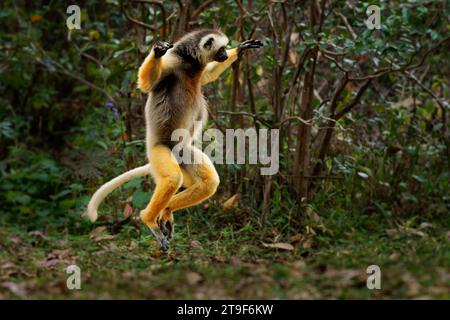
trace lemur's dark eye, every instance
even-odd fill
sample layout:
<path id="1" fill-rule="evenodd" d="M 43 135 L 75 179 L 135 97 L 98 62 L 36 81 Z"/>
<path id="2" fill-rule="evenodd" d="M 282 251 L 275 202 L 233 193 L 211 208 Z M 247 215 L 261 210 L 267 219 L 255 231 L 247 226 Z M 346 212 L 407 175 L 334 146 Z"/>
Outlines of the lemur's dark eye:
<path id="1" fill-rule="evenodd" d="M 211 49 L 212 45 L 214 41 L 214 40 L 212 37 L 208 39 L 204 45 L 204 48 L 207 49 Z"/>

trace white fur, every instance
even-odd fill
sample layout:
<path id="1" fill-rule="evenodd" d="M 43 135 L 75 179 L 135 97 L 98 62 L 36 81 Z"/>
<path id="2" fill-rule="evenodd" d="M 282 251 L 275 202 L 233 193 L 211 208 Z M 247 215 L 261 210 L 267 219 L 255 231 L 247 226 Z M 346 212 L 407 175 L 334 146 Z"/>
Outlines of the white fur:
<path id="1" fill-rule="evenodd" d="M 149 164 L 130 170 L 111 180 L 99 188 L 92 197 L 88 205 L 87 214 L 90 220 L 93 222 L 98 218 L 97 210 L 102 201 L 106 198 L 106 196 L 125 183 L 135 178 L 152 174 L 151 173 L 151 166 Z M 156 134 L 152 125 L 151 113 L 150 111 L 152 95 L 150 93 L 148 97 L 145 109 L 146 125 L 146 148 L 148 160 L 150 158 L 150 152 L 157 141 L 155 140 Z M 211 50 L 208 52 L 215 52 L 222 47 L 225 47 L 228 43 L 228 39 L 225 35 L 209 34 L 201 39 L 200 44 L 200 49 L 210 37 L 214 38 Z M 163 57 L 163 62 L 165 66 L 165 72 L 168 73 L 172 71 L 172 66 L 176 65 L 178 61 L 178 57 L 172 53 L 173 49 L 169 49 Z M 202 94 L 200 94 L 198 98 L 197 104 L 201 113 L 201 119 L 204 125 L 207 119 L 206 102 Z M 202 132 L 199 130 L 193 134 L 193 138 L 197 136 Z M 190 140 L 188 144 L 192 144 Z M 193 117 L 192 122 L 195 120 Z"/>
<path id="2" fill-rule="evenodd" d="M 111 180 L 99 188 L 92 197 L 88 205 L 87 212 L 88 217 L 92 222 L 96 221 L 98 216 L 97 211 L 98 207 L 105 198 L 109 194 L 114 190 L 123 184 L 135 178 L 151 174 L 150 173 L 150 164 L 146 164 L 146 165 L 130 170 Z"/>
<path id="3" fill-rule="evenodd" d="M 202 37 L 199 43 L 199 47 L 203 50 L 205 43 L 211 38 L 215 39 L 214 40 L 211 49 L 208 50 L 207 59 L 208 60 L 209 60 L 213 57 L 208 54 L 218 51 L 221 47 L 225 47 L 228 43 L 229 41 L 227 36 L 223 34 L 219 35 L 220 34 L 209 34 L 203 37 Z"/>
<path id="4" fill-rule="evenodd" d="M 216 44 L 215 48 L 218 49 L 222 47 L 228 46 L 227 45 L 229 41 L 228 37 L 224 36 L 226 35 L 217 36 L 216 34 L 215 39 L 215 44 Z"/>

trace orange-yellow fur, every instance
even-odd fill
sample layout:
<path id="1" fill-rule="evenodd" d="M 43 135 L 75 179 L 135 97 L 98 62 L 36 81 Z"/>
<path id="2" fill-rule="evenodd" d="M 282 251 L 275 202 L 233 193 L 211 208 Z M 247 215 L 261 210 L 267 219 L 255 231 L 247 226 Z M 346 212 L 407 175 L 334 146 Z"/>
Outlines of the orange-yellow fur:
<path id="1" fill-rule="evenodd" d="M 144 61 L 140 68 L 139 67 L 137 85 L 140 90 L 146 93 L 150 91 L 153 83 L 155 83 L 161 76 L 163 68 L 164 70 L 163 62 L 163 58 L 155 59 L 155 54 L 153 49 Z"/>
<path id="2" fill-rule="evenodd" d="M 150 202 L 146 208 L 141 211 L 141 220 L 150 228 L 157 228 L 157 219 L 160 218 L 160 214 L 166 207 L 169 201 L 183 183 L 183 174 L 174 156 L 168 147 L 161 145 L 156 145 L 152 150 L 150 159 L 149 160 L 152 165 L 156 186 L 154 193 Z"/>
<path id="3" fill-rule="evenodd" d="M 156 187 L 150 203 L 140 214 L 142 221 L 150 228 L 156 228 L 158 224 L 158 219 L 173 221 L 173 211 L 189 207 L 200 203 L 214 194 L 219 184 L 219 177 L 214 167 L 209 159 L 198 150 L 193 150 L 200 153 L 202 160 L 200 164 L 192 165 L 187 165 L 186 168 L 181 168 L 177 163 L 175 158 L 168 147 L 160 145 L 155 145 L 151 151 L 151 159 L 149 159 L 152 166 L 152 171 L 156 180 Z M 199 85 L 204 85 L 216 80 L 238 57 L 237 49 L 227 50 L 228 59 L 223 62 L 209 62 L 199 77 L 192 79 L 186 79 L 186 83 L 188 90 L 195 94 Z M 164 71 L 166 65 L 164 60 L 165 56 L 155 60 L 153 49 L 150 54 L 145 60 L 139 70 L 138 77 L 138 88 L 144 92 L 149 92 L 156 81 L 160 78 Z M 181 185 L 187 188 L 176 195 L 176 193 Z"/>
<path id="4" fill-rule="evenodd" d="M 200 203 L 214 194 L 219 184 L 219 177 L 214 167 L 211 162 L 200 150 L 193 148 L 193 151 L 200 153 L 201 160 L 199 164 L 191 165 L 186 165 L 186 168 L 181 168 L 177 163 L 175 158 L 167 146 L 157 145 L 152 149 L 150 162 L 153 170 L 156 181 L 156 187 L 151 200 L 147 207 L 141 211 L 141 220 L 150 228 L 156 228 L 158 219 L 173 221 L 173 212 L 177 210 L 186 208 Z M 175 194 L 182 184 L 186 189 L 179 193 Z"/>
<path id="5" fill-rule="evenodd" d="M 208 63 L 205 69 L 202 74 L 201 79 L 201 86 L 214 81 L 233 63 L 238 59 L 238 49 L 234 48 L 227 50 L 228 59 L 223 62 L 212 62 Z"/>
<path id="6" fill-rule="evenodd" d="M 240 55 L 243 49 L 261 47 L 262 43 L 256 40 L 247 40 L 240 44 L 239 48 L 224 50 L 229 38 L 218 30 L 199 30 L 186 35 L 173 45 L 161 42 L 155 46 L 139 68 L 137 86 L 143 93 L 150 93 L 145 107 L 146 139 L 146 147 L 149 163 L 126 172 L 104 184 L 94 193 L 87 207 L 87 214 L 93 223 L 97 218 L 97 209 L 106 196 L 124 183 L 132 179 L 150 174 L 155 178 L 156 186 L 153 196 L 146 208 L 141 211 L 141 219 L 151 230 L 160 244 L 162 250 L 167 250 L 173 234 L 173 212 L 200 203 L 214 194 L 219 184 L 219 177 L 210 159 L 200 150 L 195 148 L 191 143 L 197 132 L 194 122 L 198 120 L 205 121 L 207 116 L 206 102 L 201 91 L 201 86 L 216 80 Z M 178 129 L 189 130 L 191 135 L 183 150 L 194 156 L 195 164 L 185 163 L 180 167 L 166 142 L 172 132 Z M 186 189 L 177 194 L 181 185 Z"/>
<path id="7" fill-rule="evenodd" d="M 160 78 L 164 70 L 166 69 L 165 56 L 155 60 L 154 51 L 152 50 L 139 69 L 137 85 L 142 92 L 147 93 L 151 90 L 152 85 Z M 238 59 L 238 52 L 237 48 L 234 48 L 227 50 L 228 59 L 223 62 L 210 62 L 203 71 L 200 78 L 200 84 L 204 85 L 214 81 L 233 63 Z"/>

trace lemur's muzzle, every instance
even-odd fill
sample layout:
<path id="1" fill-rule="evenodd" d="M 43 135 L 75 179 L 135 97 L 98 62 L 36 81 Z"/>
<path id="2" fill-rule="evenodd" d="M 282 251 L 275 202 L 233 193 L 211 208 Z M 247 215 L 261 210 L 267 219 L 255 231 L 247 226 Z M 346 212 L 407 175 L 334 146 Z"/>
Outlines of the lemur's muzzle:
<path id="1" fill-rule="evenodd" d="M 214 61 L 221 62 L 225 61 L 228 57 L 228 56 L 225 49 L 224 48 L 220 48 L 217 52 L 214 57 Z"/>

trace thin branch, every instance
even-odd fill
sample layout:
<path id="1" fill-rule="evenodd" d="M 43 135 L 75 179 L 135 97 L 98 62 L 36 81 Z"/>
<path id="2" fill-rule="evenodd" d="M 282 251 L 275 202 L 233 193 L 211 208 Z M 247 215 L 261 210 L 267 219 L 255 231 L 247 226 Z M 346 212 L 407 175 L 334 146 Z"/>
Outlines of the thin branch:
<path id="1" fill-rule="evenodd" d="M 158 1 L 150 0 L 133 0 L 133 2 L 145 4 L 150 4 L 156 6 L 160 9 L 161 13 L 162 24 L 163 32 L 162 36 L 165 38 L 166 36 L 167 26 L 167 22 L 166 15 L 167 17 L 166 11 L 162 2 Z"/>
<path id="2" fill-rule="evenodd" d="M 354 40 L 357 39 L 357 36 L 355 32 L 345 16 L 341 13 L 335 10 L 332 11 L 341 18 L 346 28 L 350 33 L 352 37 Z"/>
<path id="3" fill-rule="evenodd" d="M 126 9 L 124 3 L 123 5 L 123 0 L 120 2 L 121 9 L 124 14 L 129 21 L 133 23 L 146 29 L 148 29 L 154 31 L 156 30 L 156 28 L 150 25 L 135 19 L 131 16 L 129 14 Z"/>
<path id="4" fill-rule="evenodd" d="M 308 120 L 306 120 L 298 116 L 294 116 L 286 118 L 285 119 L 280 122 L 280 123 L 275 126 L 281 128 L 285 123 L 293 121 L 298 121 L 304 124 L 305 125 L 309 126 L 313 126 L 312 119 Z"/>
<path id="5" fill-rule="evenodd" d="M 53 66 L 56 66 L 58 71 L 83 83 L 93 89 L 103 94 L 110 100 L 116 104 L 117 104 L 116 99 L 108 93 L 105 89 L 101 88 L 96 85 L 77 75 L 71 72 L 61 64 L 50 57 L 43 48 L 42 49 L 39 45 L 35 44 L 36 48 L 40 49 L 39 50 Z M 37 60 L 37 62 L 47 67 L 46 63 L 40 60 Z"/>
<path id="6" fill-rule="evenodd" d="M 204 1 L 201 5 L 196 8 L 191 17 L 191 20 L 196 20 L 199 15 L 216 1 L 214 0 L 206 0 L 208 1 Z"/>
<path id="7" fill-rule="evenodd" d="M 353 78 L 351 77 L 348 79 L 355 81 L 362 81 L 370 79 L 377 78 L 387 73 L 394 72 L 399 72 L 411 70 L 421 67 L 425 61 L 428 56 L 439 48 L 446 42 L 450 40 L 450 37 L 447 37 L 439 42 L 437 45 L 427 50 L 423 55 L 418 63 L 412 64 L 414 57 L 419 53 L 416 52 L 410 56 L 409 62 L 402 66 L 393 67 L 387 68 L 383 68 L 375 72 L 374 74 L 361 77 L 357 77 Z"/>
<path id="8" fill-rule="evenodd" d="M 257 115 L 252 113 L 241 111 L 242 112 L 227 111 L 223 110 L 219 110 L 216 112 L 221 114 L 236 115 L 240 115 L 244 116 L 251 117 L 255 120 L 258 121 L 266 126 L 270 128 L 271 126 L 266 120 L 262 119 Z"/>
<path id="9" fill-rule="evenodd" d="M 393 72 L 402 72 L 415 69 L 421 67 L 429 55 L 440 47 L 446 42 L 450 40 L 450 36 L 441 41 L 435 46 L 427 50 L 423 55 L 418 63 L 412 65 L 414 58 L 418 55 L 419 51 L 414 52 L 410 57 L 407 63 L 401 66 L 396 65 L 391 62 L 392 67 L 387 67 L 381 68 L 377 70 L 373 73 L 369 75 L 358 77 L 349 77 L 348 79 L 351 81 L 365 81 L 369 79 L 373 79 L 378 78 L 388 73 Z M 321 50 L 324 57 L 334 63 L 338 69 L 345 73 L 351 74 L 351 70 L 348 70 L 344 67 L 334 58 L 329 55 L 337 56 L 341 54 L 332 53 L 326 50 Z"/>
<path id="10" fill-rule="evenodd" d="M 348 104 L 339 112 L 333 117 L 335 120 L 339 120 L 341 118 L 358 104 L 363 95 L 370 85 L 372 79 L 368 79 L 360 88 L 357 93 L 357 94 L 353 100 Z"/>

